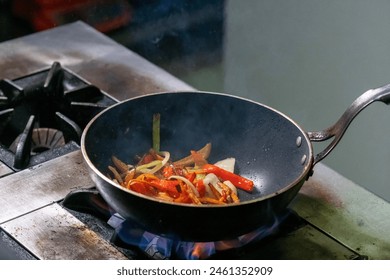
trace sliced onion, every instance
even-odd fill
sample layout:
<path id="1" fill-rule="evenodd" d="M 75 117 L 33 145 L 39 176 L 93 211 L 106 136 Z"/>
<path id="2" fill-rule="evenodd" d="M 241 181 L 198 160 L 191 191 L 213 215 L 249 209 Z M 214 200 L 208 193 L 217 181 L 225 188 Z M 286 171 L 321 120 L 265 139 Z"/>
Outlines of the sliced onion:
<path id="1" fill-rule="evenodd" d="M 209 184 L 211 184 L 221 195 L 222 193 L 222 189 L 218 184 L 220 181 L 217 176 L 213 173 L 208 173 L 203 180 L 204 185 L 206 186 L 206 191 L 208 194 L 212 194 L 211 190 L 210 189 Z"/>
<path id="2" fill-rule="evenodd" d="M 162 151 L 158 153 L 164 155 L 164 159 L 162 161 L 160 160 L 156 160 L 151 162 L 147 164 L 142 165 L 137 167 L 137 171 L 138 171 L 142 173 L 153 174 L 160 170 L 169 160 L 170 158 L 170 153 L 166 151 Z M 149 168 L 154 167 L 151 169 Z"/>
<path id="3" fill-rule="evenodd" d="M 231 157 L 229 158 L 225 158 L 227 159 L 221 160 L 219 161 L 214 164 L 215 165 L 230 172 L 234 173 L 235 163 L 235 158 Z"/>
<path id="4" fill-rule="evenodd" d="M 186 178 L 182 176 L 173 175 L 168 178 L 169 179 L 175 179 L 180 180 L 182 181 L 190 187 L 196 196 L 196 197 L 200 197 L 200 195 L 198 191 L 194 185 Z"/>
<path id="5" fill-rule="evenodd" d="M 151 174 L 152 172 L 152 174 L 158 171 L 164 166 L 167 164 L 170 158 L 170 153 L 166 151 L 162 151 L 160 152 L 159 153 L 159 154 L 164 156 L 164 158 L 161 162 L 161 165 L 159 166 L 157 166 L 150 171 Z"/>
<path id="6" fill-rule="evenodd" d="M 137 171 L 144 173 L 149 173 L 146 171 L 148 171 L 152 170 L 149 168 L 153 168 L 156 167 L 156 166 L 161 164 L 162 161 L 160 160 L 156 160 L 152 161 L 146 164 L 141 165 L 136 167 Z"/>
<path id="7" fill-rule="evenodd" d="M 222 182 L 227 186 L 237 195 L 237 189 L 231 182 L 227 180 L 227 181 Z"/>

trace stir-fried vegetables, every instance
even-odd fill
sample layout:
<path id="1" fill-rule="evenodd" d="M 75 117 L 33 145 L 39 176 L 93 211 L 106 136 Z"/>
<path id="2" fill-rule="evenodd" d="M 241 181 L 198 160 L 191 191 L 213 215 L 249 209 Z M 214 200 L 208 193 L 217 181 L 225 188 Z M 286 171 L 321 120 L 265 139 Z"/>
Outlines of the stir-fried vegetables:
<path id="1" fill-rule="evenodd" d="M 229 181 L 235 186 L 246 191 L 251 192 L 253 189 L 253 181 L 250 180 L 240 176 L 236 174 L 219 167 L 215 165 L 207 164 L 205 164 L 202 169 L 205 173 L 210 173 L 214 174 L 218 177 L 225 181 Z"/>
<path id="2" fill-rule="evenodd" d="M 109 166 L 110 176 L 114 181 L 122 187 L 132 190 L 145 195 L 154 197 L 162 200 L 180 203 L 203 204 L 215 204 L 238 203 L 239 199 L 237 192 L 237 187 L 250 193 L 253 189 L 253 181 L 234 173 L 235 158 L 228 158 L 211 165 L 207 160 L 211 151 L 211 143 L 207 143 L 203 148 L 197 151 L 190 151 L 190 155 L 180 160 L 176 161 L 172 160 L 168 151 L 160 151 L 159 134 L 160 116 L 156 114 L 153 118 L 152 148 L 138 160 L 135 165 L 131 165 L 124 162 L 113 156 L 112 158 L 113 166 Z"/>

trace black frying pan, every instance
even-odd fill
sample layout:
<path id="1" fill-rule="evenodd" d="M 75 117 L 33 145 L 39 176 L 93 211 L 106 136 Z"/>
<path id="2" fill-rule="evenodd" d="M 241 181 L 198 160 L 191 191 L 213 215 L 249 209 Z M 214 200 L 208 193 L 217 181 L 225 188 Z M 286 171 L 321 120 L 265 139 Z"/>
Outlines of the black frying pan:
<path id="1" fill-rule="evenodd" d="M 390 102 L 390 85 L 378 89 L 367 91 L 354 102 L 334 126 L 319 132 L 306 132 L 287 116 L 269 107 L 246 99 L 224 94 L 201 92 L 178 92 L 160 93 L 133 98 L 119 103 L 105 110 L 92 119 L 83 132 L 81 143 L 82 154 L 90 170 L 91 176 L 102 196 L 111 207 L 125 218 L 130 218 L 142 225 L 148 231 L 165 236 L 198 241 L 220 240 L 238 236 L 268 223 L 284 211 L 300 189 L 302 185 L 310 176 L 314 165 L 325 157 L 337 143 L 354 117 L 366 106 L 375 101 Z M 188 205 L 160 201 L 117 186 L 107 176 L 112 154 L 127 162 L 149 150 L 152 144 L 152 117 L 154 113 L 161 113 L 161 150 L 170 151 L 172 159 L 179 159 L 188 155 L 190 150 L 198 150 L 210 141 L 213 149 L 209 158 L 210 163 L 229 157 L 236 158 L 236 173 L 253 180 L 255 184 L 255 190 L 251 193 L 239 191 L 240 203 L 223 206 L 217 205 Z M 324 151 L 314 157 L 312 147 L 312 141 L 322 141 L 332 137 L 335 138 Z"/>

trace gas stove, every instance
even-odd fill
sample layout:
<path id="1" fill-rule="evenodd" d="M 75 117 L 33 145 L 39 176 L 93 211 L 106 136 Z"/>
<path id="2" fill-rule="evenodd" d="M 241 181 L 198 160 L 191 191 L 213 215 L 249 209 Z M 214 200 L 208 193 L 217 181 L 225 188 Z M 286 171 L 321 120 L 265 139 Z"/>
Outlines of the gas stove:
<path id="1" fill-rule="evenodd" d="M 234 239 L 209 242 L 191 242 L 171 239 L 147 232 L 134 222 L 125 220 L 113 211 L 100 196 L 89 176 L 80 151 L 79 142 L 80 133 L 88 121 L 98 112 L 106 107 L 131 97 L 161 91 L 193 90 L 193 88 L 82 22 L 78 22 L 23 37 L 0 44 L 0 247 L 3 253 L 0 257 L 14 259 L 119 259 L 345 259 L 390 259 L 390 221 L 387 217 L 390 212 L 389 203 L 374 195 L 322 164 L 316 165 L 313 176 L 306 182 L 298 195 L 283 215 L 266 228 L 259 229 Z"/>

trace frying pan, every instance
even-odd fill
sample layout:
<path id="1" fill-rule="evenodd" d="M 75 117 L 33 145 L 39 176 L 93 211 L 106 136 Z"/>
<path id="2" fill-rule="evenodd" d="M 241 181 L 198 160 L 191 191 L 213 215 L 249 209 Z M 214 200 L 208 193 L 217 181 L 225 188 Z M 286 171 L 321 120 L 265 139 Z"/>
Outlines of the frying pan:
<path id="1" fill-rule="evenodd" d="M 227 94 L 196 91 L 190 92 L 165 92 L 146 95 L 125 100 L 106 109 L 94 117 L 84 129 L 81 140 L 81 150 L 91 176 L 99 192 L 111 208 L 125 218 L 133 220 L 150 232 L 169 237 L 195 241 L 223 240 L 241 235 L 272 222 L 283 212 L 312 173 L 314 165 L 323 159 L 336 145 L 355 116 L 368 105 L 375 101 L 390 103 L 390 84 L 367 92 L 358 97 L 334 125 L 324 130 L 316 132 L 306 132 L 294 121 L 282 113 L 270 107 L 250 100 Z M 179 159 L 188 155 L 190 151 L 199 149 L 209 142 L 213 145 L 208 161 L 212 163 L 228 157 L 233 157 L 237 160 L 235 172 L 254 181 L 255 188 L 252 194 L 239 190 L 240 203 L 227 205 L 190 205 L 162 201 L 122 188 L 106 177 L 113 154 L 125 162 L 131 162 L 135 155 L 141 155 L 149 150 L 152 145 L 152 116 L 155 112 L 161 114 L 160 128 L 161 150 L 170 151 L 172 159 Z M 313 154 L 312 142 L 327 140 L 334 138 L 325 149 L 316 155 Z"/>

